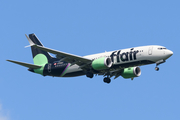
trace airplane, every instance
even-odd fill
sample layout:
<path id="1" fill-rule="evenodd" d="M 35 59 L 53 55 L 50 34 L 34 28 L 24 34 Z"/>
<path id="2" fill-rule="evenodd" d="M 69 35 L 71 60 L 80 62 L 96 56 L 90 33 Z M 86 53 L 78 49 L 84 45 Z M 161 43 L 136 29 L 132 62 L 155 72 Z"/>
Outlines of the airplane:
<path id="1" fill-rule="evenodd" d="M 84 56 L 80 56 L 59 51 L 45 47 L 43 45 L 40 41 L 35 34 L 29 34 L 29 36 L 26 35 L 27 38 L 30 44 L 30 45 L 25 47 L 31 47 L 33 59 L 34 64 L 32 64 L 11 60 L 7 60 L 7 61 L 18 64 L 25 67 L 29 68 L 28 70 L 32 72 L 40 74 L 44 76 L 63 77 L 73 77 L 85 75 L 90 78 L 93 78 L 94 75 L 103 75 L 104 77 L 103 81 L 106 83 L 110 83 L 113 76 L 115 79 L 121 76 L 126 79 L 130 78 L 132 81 L 135 77 L 139 77 L 141 74 L 141 70 L 139 66 L 151 64 L 155 63 L 156 65 L 155 70 L 158 71 L 159 69 L 158 65 L 159 65 L 165 62 L 169 57 L 173 55 L 173 52 L 162 46 L 156 45 L 142 46 L 138 47 L 134 47 L 126 49 L 115 50 L 113 51 L 95 54 Z M 56 55 L 54 56 L 56 57 L 52 57 L 49 53 Z"/>

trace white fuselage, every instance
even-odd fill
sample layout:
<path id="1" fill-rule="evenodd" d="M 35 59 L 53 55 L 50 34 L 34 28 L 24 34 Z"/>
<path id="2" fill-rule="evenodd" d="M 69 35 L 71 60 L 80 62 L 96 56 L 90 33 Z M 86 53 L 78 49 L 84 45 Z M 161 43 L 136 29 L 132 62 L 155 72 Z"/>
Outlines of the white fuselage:
<path id="1" fill-rule="evenodd" d="M 126 49 L 122 49 L 113 51 L 90 55 L 85 56 L 83 57 L 59 51 L 45 47 L 42 44 L 38 39 L 35 34 L 29 34 L 29 38 L 26 34 L 26 36 L 30 44 L 32 52 L 34 64 L 32 64 L 11 60 L 6 60 L 8 61 L 29 68 L 28 70 L 32 72 L 40 74 L 44 76 L 69 77 L 73 77 L 83 75 L 85 75 L 90 78 L 93 78 L 94 75 L 103 75 L 104 77 L 103 81 L 106 83 L 110 83 L 111 79 L 110 78 L 114 76 L 114 79 L 119 78 L 117 77 L 121 76 L 126 79 L 130 78 L 133 79 L 134 77 L 138 77 L 141 75 L 141 71 L 139 67 L 140 66 L 149 64 L 156 63 L 155 71 L 159 70 L 158 64 L 159 65 L 165 62 L 165 60 L 169 58 L 174 53 L 162 46 L 154 45 L 135 47 Z M 57 58 L 50 56 L 50 55 L 49 53 L 55 54 Z"/>
<path id="2" fill-rule="evenodd" d="M 109 69 L 112 70 L 116 70 L 120 69 L 125 68 L 128 66 L 134 67 L 132 66 L 138 66 L 155 63 L 161 60 L 165 60 L 169 58 L 173 53 L 173 52 L 169 50 L 162 46 L 155 45 L 151 45 L 149 46 L 144 46 L 136 47 L 125 49 L 118 50 L 107 52 L 97 54 L 87 55 L 89 56 L 84 56 L 84 58 L 93 59 L 91 60 L 97 59 L 103 57 L 110 57 L 113 63 L 113 66 L 118 66 L 113 69 Z M 75 72 L 82 71 L 82 68 L 81 70 L 77 64 L 73 65 L 68 69 L 66 73 L 70 73 Z"/>

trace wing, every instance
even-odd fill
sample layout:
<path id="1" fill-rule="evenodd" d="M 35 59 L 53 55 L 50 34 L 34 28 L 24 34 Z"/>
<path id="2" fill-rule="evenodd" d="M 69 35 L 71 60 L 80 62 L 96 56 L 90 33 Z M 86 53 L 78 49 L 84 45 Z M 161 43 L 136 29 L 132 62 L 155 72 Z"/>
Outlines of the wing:
<path id="1" fill-rule="evenodd" d="M 31 64 L 17 61 L 9 60 L 7 60 L 7 61 L 18 64 L 22 66 L 30 68 L 35 69 L 41 68 L 42 66 Z"/>
<path id="2" fill-rule="evenodd" d="M 62 61 L 67 62 L 72 64 L 70 65 L 72 65 L 76 64 L 80 66 L 80 68 L 85 68 L 89 66 L 91 64 L 92 60 L 90 59 L 75 55 L 59 51 L 55 50 L 42 46 L 37 45 L 33 43 L 33 41 L 26 35 L 27 38 L 30 44 L 30 46 L 33 46 L 34 47 L 45 51 L 56 55 L 56 57 L 60 59 L 60 61 Z"/>
<path id="3" fill-rule="evenodd" d="M 98 75 L 109 76 L 110 78 L 114 76 L 114 79 L 119 78 L 117 77 L 121 76 L 123 69 L 119 69 L 119 70 L 112 71 L 114 70 L 110 71 L 105 71 L 98 74 Z"/>

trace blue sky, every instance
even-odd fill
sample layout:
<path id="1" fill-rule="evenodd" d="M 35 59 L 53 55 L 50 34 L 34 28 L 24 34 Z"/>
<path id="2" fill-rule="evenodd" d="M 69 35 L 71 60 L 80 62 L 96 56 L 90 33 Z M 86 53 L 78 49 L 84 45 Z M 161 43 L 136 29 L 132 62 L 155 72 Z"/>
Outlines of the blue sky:
<path id="1" fill-rule="evenodd" d="M 0 50 L 2 55 L 0 61 L 2 63 L 0 71 L 0 120 L 54 120 L 100 120 L 117 120 L 121 119 L 126 120 L 157 120 L 162 119 L 167 120 L 171 119 L 176 120 L 180 120 L 180 99 L 179 63 L 180 17 L 179 13 L 180 9 L 180 1 L 176 0 L 166 1 L 168 0 L 153 0 L 149 1 L 139 0 L 135 1 L 131 0 L 124 1 L 114 0 L 109 1 L 105 0 L 68 0 L 64 1 L 58 0 L 51 1 L 43 0 L 33 0 L 29 1 L 21 0 L 2 0 L 0 3 L 0 37 L 1 45 Z M 28 72 L 26 68 L 4 61 L 7 59 L 11 59 L 31 63 L 33 62 L 30 48 L 23 48 L 29 44 L 24 34 L 35 33 L 44 45 L 50 48 L 82 56 L 90 54 L 103 52 L 144 45 L 162 45 L 173 51 L 174 55 L 164 64 L 160 65 L 160 71 L 154 71 L 155 64 L 144 66 L 141 67 L 142 75 L 132 81 L 124 79 L 120 77 L 109 84 L 103 83 L 103 77 L 99 76 L 89 79 L 84 76 L 72 78 L 60 78 L 46 77 Z"/>

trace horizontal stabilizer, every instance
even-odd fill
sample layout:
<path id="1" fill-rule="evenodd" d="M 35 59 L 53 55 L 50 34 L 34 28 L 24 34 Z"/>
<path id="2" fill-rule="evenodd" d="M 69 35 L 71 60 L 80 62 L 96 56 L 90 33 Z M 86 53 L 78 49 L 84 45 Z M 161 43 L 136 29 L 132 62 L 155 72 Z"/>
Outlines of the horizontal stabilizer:
<path id="1" fill-rule="evenodd" d="M 22 66 L 30 68 L 35 69 L 41 68 L 42 66 L 32 64 L 21 62 L 11 60 L 7 60 L 7 61 L 18 64 Z"/>

